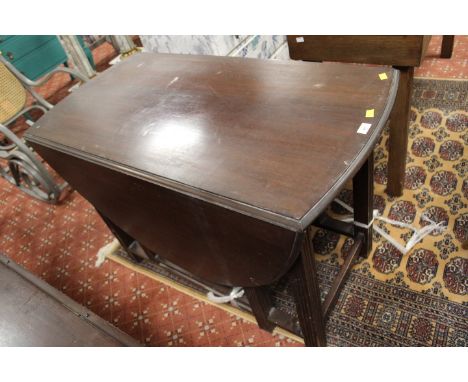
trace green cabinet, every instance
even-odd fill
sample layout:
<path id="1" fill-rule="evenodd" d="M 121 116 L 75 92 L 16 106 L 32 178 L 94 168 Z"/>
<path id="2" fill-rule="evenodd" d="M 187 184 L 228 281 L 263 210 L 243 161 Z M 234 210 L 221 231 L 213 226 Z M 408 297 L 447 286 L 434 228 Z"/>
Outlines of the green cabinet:
<path id="1" fill-rule="evenodd" d="M 67 61 L 67 56 L 56 35 L 0 35 L 0 53 L 8 60 L 21 72 L 30 79 L 35 80 L 41 77 Z M 89 48 L 85 47 L 82 38 L 79 37 L 80 42 L 84 49 L 93 67 L 94 63 Z"/>

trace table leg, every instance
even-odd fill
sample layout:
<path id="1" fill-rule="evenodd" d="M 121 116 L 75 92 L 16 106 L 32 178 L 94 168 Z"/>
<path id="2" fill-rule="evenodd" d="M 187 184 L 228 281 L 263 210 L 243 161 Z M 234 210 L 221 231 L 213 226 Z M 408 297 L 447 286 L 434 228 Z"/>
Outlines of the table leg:
<path id="1" fill-rule="evenodd" d="M 123 249 L 131 256 L 133 260 L 141 263 L 142 259 L 134 254 L 129 249 L 130 245 L 133 243 L 134 239 L 114 223 L 106 216 L 97 210 L 98 213 L 119 242 Z"/>
<path id="2" fill-rule="evenodd" d="M 337 275 L 334 280 L 322 306 L 324 318 L 326 319 L 335 303 L 338 299 L 339 295 L 350 272 L 355 261 L 359 256 L 363 247 L 364 241 L 364 236 L 362 233 L 358 233 L 355 237 L 355 242 L 353 246 L 347 256 Z"/>
<path id="3" fill-rule="evenodd" d="M 303 244 L 300 256 L 293 269 L 293 292 L 297 307 L 297 311 L 300 324 L 306 346 L 326 346 L 325 327 L 320 296 L 320 292 L 316 270 L 315 261 L 308 234 L 308 230 L 304 236 Z"/>
<path id="4" fill-rule="evenodd" d="M 257 323 L 260 328 L 269 332 L 272 332 L 276 325 L 268 319 L 269 312 L 272 306 L 271 299 L 270 295 L 266 287 L 255 287 L 253 288 L 244 288 L 249 304 L 256 319 Z"/>
<path id="5" fill-rule="evenodd" d="M 454 43 L 454 36 L 452 35 L 444 35 L 442 40 L 441 53 L 440 57 L 443 58 L 451 58 L 452 56 L 453 49 Z"/>
<path id="6" fill-rule="evenodd" d="M 392 196 L 401 196 L 403 192 L 405 174 L 406 158 L 408 138 L 408 130 L 410 106 L 411 93 L 414 69 L 413 67 L 394 67 L 400 70 L 400 74 L 399 85 L 397 95 L 390 119 L 390 137 L 389 148 L 388 171 L 388 182 L 386 192 Z"/>
<path id="7" fill-rule="evenodd" d="M 361 248 L 360 256 L 367 257 L 372 248 L 372 224 L 368 227 L 363 227 L 369 225 L 373 218 L 373 170 L 374 166 L 373 153 L 371 153 L 367 160 L 358 172 L 353 179 L 353 190 L 354 212 L 354 220 L 362 226 L 354 225 L 354 235 L 356 238 L 359 233 L 362 233 L 364 237 L 364 242 Z"/>

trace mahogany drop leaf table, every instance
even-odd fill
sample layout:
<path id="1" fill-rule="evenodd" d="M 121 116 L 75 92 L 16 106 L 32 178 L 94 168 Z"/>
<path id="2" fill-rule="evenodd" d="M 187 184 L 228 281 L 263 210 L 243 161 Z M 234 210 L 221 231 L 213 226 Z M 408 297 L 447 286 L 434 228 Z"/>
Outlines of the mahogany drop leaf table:
<path id="1" fill-rule="evenodd" d="M 141 53 L 125 60 L 80 88 L 44 116 L 28 131 L 26 139 L 51 166 L 92 203 L 126 250 L 137 258 L 157 256 L 200 279 L 225 286 L 244 288 L 251 308 L 261 328 L 270 330 L 286 321 L 272 309 L 266 287 L 288 273 L 293 276 L 299 323 L 307 346 L 326 346 L 324 321 L 355 258 L 367 254 L 371 244 L 373 149 L 387 120 L 395 98 L 399 76 L 398 70 L 328 63 L 285 62 L 221 57 Z M 307 232 L 312 223 L 354 236 L 355 244 L 325 301 L 321 303 L 312 250 Z M 355 226 L 333 221 L 323 211 L 349 179 L 354 182 Z"/>

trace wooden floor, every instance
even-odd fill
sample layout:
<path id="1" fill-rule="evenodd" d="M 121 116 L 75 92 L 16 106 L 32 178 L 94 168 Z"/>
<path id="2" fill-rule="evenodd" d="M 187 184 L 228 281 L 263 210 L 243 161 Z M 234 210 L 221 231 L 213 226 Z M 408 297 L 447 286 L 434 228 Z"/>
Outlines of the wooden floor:
<path id="1" fill-rule="evenodd" d="M 49 286 L 44 282 L 0 255 L 0 346 L 109 346 L 138 345 L 135 341 L 122 332 L 98 317 L 94 317 L 78 304 L 53 288 L 49 291 Z"/>

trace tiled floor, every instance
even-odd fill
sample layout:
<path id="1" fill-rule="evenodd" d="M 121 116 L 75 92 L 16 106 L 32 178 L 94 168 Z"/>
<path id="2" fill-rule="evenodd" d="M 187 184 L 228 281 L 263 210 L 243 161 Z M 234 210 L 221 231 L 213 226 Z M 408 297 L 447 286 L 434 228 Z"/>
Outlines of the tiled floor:
<path id="1" fill-rule="evenodd" d="M 210 345 L 239 346 L 251 345 L 258 346 L 296 346 L 300 344 L 278 335 L 273 336 L 240 318 L 190 297 L 144 275 L 130 270 L 115 262 L 106 260 L 101 267 L 95 268 L 96 251 L 113 237 L 90 204 L 74 191 L 60 206 L 48 206 L 20 193 L 1 178 L 0 183 L 0 251 L 81 303 L 141 341 L 148 344 L 166 346 L 181 345 L 201 346 Z M 431 41 L 427 58 L 421 67 L 416 70 L 416 76 L 452 78 L 467 78 L 468 46 L 468 37 L 457 37 L 452 60 L 438 58 L 441 40 L 439 35 Z M 46 86 L 40 89 L 40 93 L 48 98 L 69 85 L 69 76 L 57 74 Z M 93 52 L 96 62 L 103 66 L 115 53 L 109 44 L 104 44 Z"/>

